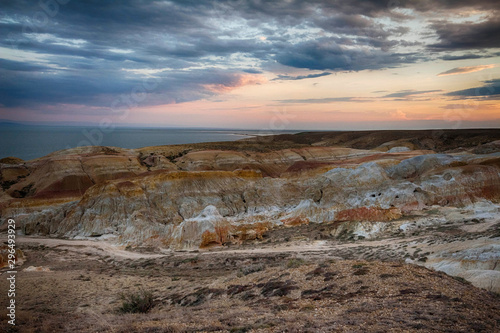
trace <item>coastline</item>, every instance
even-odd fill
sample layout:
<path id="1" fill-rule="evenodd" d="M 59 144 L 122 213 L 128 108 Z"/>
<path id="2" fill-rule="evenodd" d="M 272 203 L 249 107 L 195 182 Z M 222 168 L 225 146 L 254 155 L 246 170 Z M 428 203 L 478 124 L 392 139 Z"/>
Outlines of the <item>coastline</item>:
<path id="1" fill-rule="evenodd" d="M 86 146 L 107 146 L 128 149 L 139 149 L 152 146 L 205 143 L 214 142 L 234 141 L 242 139 L 250 139 L 260 135 L 258 130 L 251 131 L 227 130 L 214 129 L 214 130 L 186 128 L 165 129 L 155 128 L 117 128 L 110 132 L 101 131 L 96 127 L 73 127 L 31 126 L 9 126 L 6 131 L 0 132 L 0 158 L 15 157 L 25 160 L 36 159 L 60 150 Z"/>

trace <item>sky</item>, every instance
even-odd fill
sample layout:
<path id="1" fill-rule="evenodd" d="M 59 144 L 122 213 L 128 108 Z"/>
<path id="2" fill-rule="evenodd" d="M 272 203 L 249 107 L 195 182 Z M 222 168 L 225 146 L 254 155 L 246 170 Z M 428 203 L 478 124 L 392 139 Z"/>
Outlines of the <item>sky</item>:
<path id="1" fill-rule="evenodd" d="M 0 120 L 46 124 L 91 124 L 104 127 L 129 125 L 146 126 L 202 127 L 281 130 L 292 129 L 328 130 L 351 129 L 391 129 L 500 127 L 500 5 L 498 0 L 317 0 L 309 1 L 231 0 L 111 1 L 43 0 L 39 1 L 3 0 L 0 4 Z"/>

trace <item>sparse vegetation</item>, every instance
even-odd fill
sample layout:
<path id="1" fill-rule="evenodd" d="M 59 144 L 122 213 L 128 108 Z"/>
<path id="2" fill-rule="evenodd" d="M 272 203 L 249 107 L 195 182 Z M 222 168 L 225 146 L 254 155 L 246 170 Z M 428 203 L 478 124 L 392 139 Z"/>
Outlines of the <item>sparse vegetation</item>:
<path id="1" fill-rule="evenodd" d="M 305 264 L 306 263 L 304 259 L 298 258 L 292 258 L 287 261 L 286 266 L 288 268 L 296 268 L 301 266 Z"/>
<path id="2" fill-rule="evenodd" d="M 122 304 L 119 309 L 119 312 L 124 313 L 147 313 L 153 308 L 154 304 L 153 294 L 150 292 L 142 289 L 137 292 L 125 294 L 121 294 Z"/>

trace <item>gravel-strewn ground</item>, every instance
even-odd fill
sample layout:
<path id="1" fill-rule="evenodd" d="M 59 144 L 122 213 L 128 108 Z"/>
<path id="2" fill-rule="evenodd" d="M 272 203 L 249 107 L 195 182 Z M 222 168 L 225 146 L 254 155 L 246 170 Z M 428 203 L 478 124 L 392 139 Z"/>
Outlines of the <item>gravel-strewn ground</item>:
<path id="1" fill-rule="evenodd" d="M 391 257 L 395 249 L 414 251 L 404 245 L 404 238 L 387 241 L 338 244 L 338 250 L 321 246 L 304 251 L 285 251 L 288 242 L 278 242 L 272 251 L 272 243 L 283 236 L 284 230 L 268 236 L 269 243 L 221 251 L 194 253 L 172 253 L 160 256 L 134 254 L 128 257 L 121 252 L 116 255 L 104 248 L 91 247 L 91 242 L 48 241 L 25 238 L 18 241 L 27 258 L 17 276 L 17 327 L 9 327 L 3 315 L 0 324 L 8 332 L 343 332 L 500 332 L 500 296 L 474 287 L 467 282 L 421 267 L 404 263 L 400 253 Z M 149 314 L 120 314 L 118 310 L 122 304 L 121 294 L 136 293 L 141 290 L 152 292 L 155 305 Z M 47 268 L 51 271 L 23 271 L 30 266 Z M 0 281 L 0 290 L 5 291 L 8 284 L 3 277 Z M 314 226 L 304 226 L 302 235 L 307 238 L 307 231 Z M 5 309 L 7 298 L 1 297 L 0 307 Z M 265 245 L 269 251 L 251 252 Z"/>

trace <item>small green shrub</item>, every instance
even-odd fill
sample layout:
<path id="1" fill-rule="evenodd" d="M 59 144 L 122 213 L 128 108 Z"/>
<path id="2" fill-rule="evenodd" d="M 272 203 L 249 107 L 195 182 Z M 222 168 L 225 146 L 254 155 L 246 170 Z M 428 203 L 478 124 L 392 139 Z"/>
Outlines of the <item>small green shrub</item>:
<path id="1" fill-rule="evenodd" d="M 305 260 L 304 260 L 300 258 L 293 258 L 287 261 L 286 266 L 288 268 L 295 268 L 299 267 L 304 264 L 305 264 Z"/>
<path id="2" fill-rule="evenodd" d="M 147 313 L 153 308 L 154 304 L 153 295 L 150 291 L 141 290 L 135 293 L 123 294 L 122 293 L 121 298 L 123 302 L 120 308 L 119 307 L 119 312 L 124 313 Z"/>

